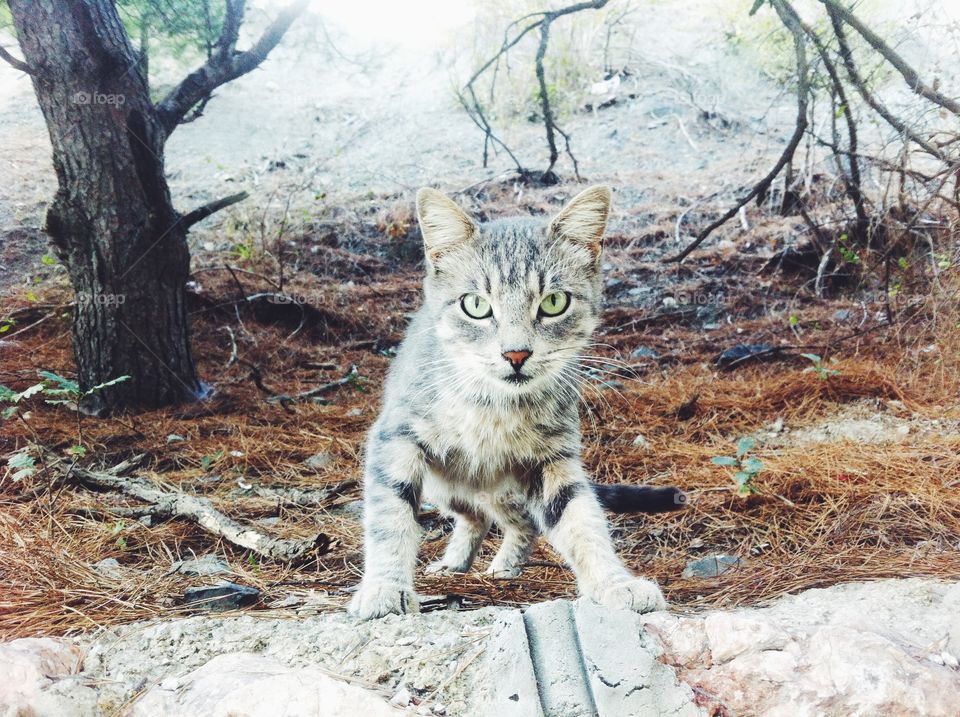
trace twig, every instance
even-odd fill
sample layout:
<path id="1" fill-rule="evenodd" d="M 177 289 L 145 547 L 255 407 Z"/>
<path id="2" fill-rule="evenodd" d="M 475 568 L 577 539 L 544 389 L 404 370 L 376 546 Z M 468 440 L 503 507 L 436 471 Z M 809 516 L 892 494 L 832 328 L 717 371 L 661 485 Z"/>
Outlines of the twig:
<path id="1" fill-rule="evenodd" d="M 696 249 L 712 232 L 738 214 L 739 210 L 754 198 L 763 196 L 779 173 L 792 159 L 808 125 L 807 115 L 809 94 L 810 90 L 805 45 L 802 32 L 792 16 L 785 10 L 779 0 L 771 0 L 774 7 L 793 36 L 795 50 L 798 81 L 797 92 L 797 116 L 794 132 L 783 152 L 770 172 L 764 177 L 726 213 L 702 230 L 692 242 L 679 253 L 665 259 L 666 263 L 680 262 Z"/>
<path id="2" fill-rule="evenodd" d="M 356 381 L 359 376 L 359 372 L 356 366 L 352 366 L 349 372 L 342 378 L 329 382 L 306 391 L 295 394 L 292 396 L 284 394 L 274 395 L 267 398 L 268 403 L 278 402 L 285 406 L 289 403 L 310 399 L 314 399 L 337 388 L 350 384 Z"/>
<path id="3" fill-rule="evenodd" d="M 180 223 L 184 228 L 188 228 L 217 212 L 223 209 L 239 202 L 249 197 L 247 192 L 243 191 L 211 202 L 195 209 L 186 214 L 181 216 Z"/>
<path id="4" fill-rule="evenodd" d="M 918 73 L 894 50 L 869 28 L 860 21 L 851 11 L 835 0 L 819 0 L 827 7 L 832 19 L 837 16 L 853 28 L 881 55 L 898 71 L 914 93 L 944 108 L 956 115 L 960 115 L 960 104 L 924 83 L 920 78 Z"/>
<path id="5" fill-rule="evenodd" d="M 0 47 L 0 59 L 2 59 L 18 70 L 31 75 L 35 74 L 30 66 L 25 62 L 15 57 L 1 45 Z"/>
<path id="6" fill-rule="evenodd" d="M 948 156 L 937 147 L 920 136 L 894 115 L 870 92 L 856 65 L 842 22 L 841 15 L 832 4 L 827 4 L 827 9 L 830 16 L 832 26 L 839 45 L 841 57 L 850 80 L 866 103 L 892 127 L 899 133 L 908 138 L 933 156 L 944 162 L 949 162 Z"/>
<path id="7" fill-rule="evenodd" d="M 118 467 L 106 472 L 88 470 L 67 463 L 52 454 L 49 460 L 68 478 L 73 478 L 85 486 L 117 491 L 151 505 L 150 514 L 158 517 L 187 519 L 194 522 L 207 532 L 269 559 L 287 562 L 301 559 L 309 555 L 326 553 L 330 543 L 329 537 L 322 533 L 303 540 L 291 540 L 271 537 L 232 519 L 215 509 L 209 499 L 184 493 L 175 489 L 167 491 L 162 490 L 144 478 L 133 476 L 120 477 Z"/>
<path id="8" fill-rule="evenodd" d="M 156 108 L 160 123 L 169 136 L 182 122 L 190 110 L 209 97 L 216 88 L 251 71 L 259 66 L 280 41 L 295 19 L 301 14 L 310 0 L 296 0 L 282 10 L 253 46 L 245 52 L 237 52 L 235 48 L 243 18 L 245 4 L 244 0 L 230 0 L 226 5 L 224 24 L 215 51 L 206 63 L 189 75 L 168 93 Z"/>
<path id="9" fill-rule="evenodd" d="M 322 507 L 326 505 L 330 499 L 352 490 L 358 486 L 357 481 L 345 481 L 329 488 L 323 489 L 305 489 L 290 487 L 275 487 L 255 485 L 243 491 L 243 495 L 269 499 L 289 505 L 312 508 Z"/>

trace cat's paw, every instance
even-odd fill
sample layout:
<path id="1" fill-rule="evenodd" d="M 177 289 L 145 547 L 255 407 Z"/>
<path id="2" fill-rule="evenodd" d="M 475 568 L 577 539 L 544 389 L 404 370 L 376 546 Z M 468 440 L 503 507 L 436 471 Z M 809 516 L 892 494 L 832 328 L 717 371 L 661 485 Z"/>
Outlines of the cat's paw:
<path id="1" fill-rule="evenodd" d="M 509 579 L 519 577 L 522 572 L 521 567 L 504 563 L 500 563 L 494 560 L 485 572 L 489 576 L 495 579 Z"/>
<path id="2" fill-rule="evenodd" d="M 602 587 L 592 591 L 591 597 L 597 602 L 607 607 L 630 610 L 640 613 L 645 613 L 666 609 L 666 602 L 660 589 L 655 582 L 642 578 L 631 578 L 631 579 L 613 584 L 608 587 Z"/>
<path id="3" fill-rule="evenodd" d="M 463 574 L 469 571 L 469 565 L 459 564 L 451 564 L 442 559 L 428 564 L 424 570 L 428 574 L 448 575 L 459 574 Z"/>
<path id="4" fill-rule="evenodd" d="M 419 599 L 413 589 L 390 583 L 382 583 L 366 584 L 362 582 L 352 599 L 348 609 L 349 614 L 362 620 L 378 618 L 391 614 L 419 613 Z"/>

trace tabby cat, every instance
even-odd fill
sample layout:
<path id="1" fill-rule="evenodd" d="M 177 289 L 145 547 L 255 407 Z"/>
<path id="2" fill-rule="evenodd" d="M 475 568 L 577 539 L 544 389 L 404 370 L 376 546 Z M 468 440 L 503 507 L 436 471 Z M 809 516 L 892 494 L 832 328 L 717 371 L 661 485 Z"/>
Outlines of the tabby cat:
<path id="1" fill-rule="evenodd" d="M 422 498 L 452 517 L 455 522 L 443 558 L 425 568 L 429 574 L 468 572 L 493 522 L 502 532 L 502 543 L 486 571 L 494 577 L 516 577 L 542 533 L 573 569 L 581 593 L 602 604 L 645 612 L 665 608 L 664 598 L 655 582 L 632 575 L 615 554 L 602 507 L 618 512 L 655 512 L 682 507 L 684 495 L 675 488 L 591 484 L 582 464 L 578 405 L 585 374 L 582 363 L 599 320 L 602 290 L 600 260 L 610 203 L 610 189 L 597 185 L 578 194 L 551 222 L 519 217 L 479 224 L 439 191 L 424 187 L 416 197 L 427 262 L 423 305 L 415 315 L 386 379 L 383 409 L 368 435 L 364 481 L 365 569 L 349 610 L 362 619 L 419 611 L 413 580 L 420 537 L 417 515 Z"/>

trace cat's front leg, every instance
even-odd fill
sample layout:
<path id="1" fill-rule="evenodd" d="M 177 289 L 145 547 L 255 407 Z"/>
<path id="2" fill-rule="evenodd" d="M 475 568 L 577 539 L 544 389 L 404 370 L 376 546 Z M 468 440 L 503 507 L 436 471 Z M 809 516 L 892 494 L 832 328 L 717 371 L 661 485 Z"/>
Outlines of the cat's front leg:
<path id="1" fill-rule="evenodd" d="M 469 509 L 465 509 L 456 513 L 455 523 L 446 549 L 441 559 L 427 566 L 426 572 L 432 574 L 451 574 L 468 572 L 474 561 L 484 538 L 490 529 L 491 521 L 484 515 Z"/>
<path id="2" fill-rule="evenodd" d="M 643 613 L 664 609 L 666 604 L 662 594 L 655 582 L 632 575 L 623 564 L 615 552 L 604 513 L 584 473 L 579 458 L 565 458 L 545 464 L 542 469 L 542 489 L 539 515 L 547 538 L 569 564 L 576 575 L 580 592 L 601 604 Z"/>
<path id="3" fill-rule="evenodd" d="M 419 601 L 412 585 L 421 532 L 417 519 L 421 490 L 426 464 L 421 449 L 406 437 L 393 437 L 388 433 L 374 429 L 368 443 L 364 479 L 364 576 L 349 606 L 349 613 L 361 619 L 377 618 L 392 613 L 400 614 L 419 612 Z"/>

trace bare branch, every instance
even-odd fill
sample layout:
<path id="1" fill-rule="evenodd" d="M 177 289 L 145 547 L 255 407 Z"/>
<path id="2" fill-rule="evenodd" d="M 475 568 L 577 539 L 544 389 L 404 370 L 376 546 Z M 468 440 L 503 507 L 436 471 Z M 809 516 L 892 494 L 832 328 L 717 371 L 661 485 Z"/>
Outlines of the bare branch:
<path id="1" fill-rule="evenodd" d="M 559 156 L 556 143 L 555 132 L 564 137 L 566 151 L 574 164 L 575 174 L 579 180 L 579 171 L 577 162 L 571 151 L 569 137 L 556 124 L 548 96 L 543 63 L 548 43 L 550 24 L 558 18 L 584 10 L 603 8 L 610 0 L 587 0 L 553 11 L 543 11 L 528 14 L 510 23 L 507 27 L 500 49 L 474 72 L 458 95 L 462 105 L 476 125 L 485 132 L 484 153 L 484 167 L 487 167 L 487 148 L 491 142 L 502 147 L 512 159 L 521 175 L 529 175 L 506 145 L 493 134 L 492 128 L 475 93 L 475 83 L 491 67 L 497 68 L 501 59 L 529 33 L 539 27 L 540 41 L 535 61 L 535 67 L 550 156 L 549 168 L 542 174 L 544 178 L 555 177 L 552 170 Z M 540 18 L 525 26 L 511 38 L 510 33 L 513 28 L 531 18 Z M 494 83 L 496 78 L 495 68 Z"/>
<path id="2" fill-rule="evenodd" d="M 864 80 L 860 75 L 844 30 L 841 16 L 835 9 L 832 4 L 827 4 L 827 10 L 830 17 L 834 33 L 839 43 L 840 53 L 850 80 L 866 103 L 890 125 L 900 133 L 941 161 L 949 163 L 949 159 L 941 150 L 909 128 L 904 122 L 892 114 L 868 89 Z"/>
<path id="3" fill-rule="evenodd" d="M 119 477 L 119 467 L 107 472 L 100 472 L 83 469 L 54 457 L 50 459 L 67 477 L 71 477 L 88 486 L 117 491 L 152 505 L 149 515 L 176 518 L 183 518 L 193 521 L 206 531 L 267 558 L 285 562 L 301 559 L 315 552 L 323 554 L 329 546 L 329 537 L 322 533 L 306 540 L 291 540 L 271 537 L 232 519 L 215 509 L 209 499 L 184 493 L 174 489 L 168 491 L 162 490 L 145 479 L 133 476 Z"/>
<path id="4" fill-rule="evenodd" d="M 182 216 L 180 222 L 184 228 L 188 228 L 217 212 L 223 209 L 239 202 L 249 197 L 248 192 L 244 191 L 239 193 L 222 198 L 201 206 Z"/>
<path id="5" fill-rule="evenodd" d="M 34 74 L 32 68 L 25 62 L 15 57 L 10 53 L 4 47 L 0 46 L 0 59 L 2 59 L 8 63 L 16 69 L 29 74 Z"/>
<path id="6" fill-rule="evenodd" d="M 788 0 L 782 0 L 785 10 L 790 13 L 796 23 L 813 43 L 830 78 L 832 87 L 840 104 L 847 129 L 848 139 L 848 155 L 849 177 L 845 179 L 845 188 L 856 212 L 858 228 L 865 232 L 869 224 L 866 212 L 861 180 L 858 152 L 858 136 L 855 118 L 844 87 L 835 64 L 829 54 L 826 45 L 815 30 L 804 22 Z M 841 155 L 835 144 L 831 146 L 839 167 L 842 171 L 843 164 L 840 160 Z"/>
<path id="7" fill-rule="evenodd" d="M 293 22 L 305 9 L 310 0 L 296 0 L 285 8 L 264 32 L 258 41 L 248 51 L 236 52 L 235 47 L 245 6 L 244 0 L 231 0 L 227 5 L 227 11 L 222 32 L 214 52 L 205 64 L 190 74 L 156 106 L 161 124 L 168 135 L 183 121 L 189 111 L 206 98 L 218 87 L 251 71 L 260 65 L 281 40 Z"/>
<path id="8" fill-rule="evenodd" d="M 772 4 L 783 22 L 793 36 L 796 58 L 797 80 L 797 114 L 794 132 L 784 150 L 771 170 L 745 195 L 723 215 L 701 231 L 694 240 L 679 253 L 664 260 L 666 262 L 680 262 L 698 247 L 712 232 L 738 214 L 739 210 L 754 198 L 765 194 L 774 180 L 792 159 L 802 139 L 808 125 L 807 113 L 810 90 L 804 36 L 801 28 L 779 0 L 770 0 Z"/>
<path id="9" fill-rule="evenodd" d="M 869 28 L 865 25 L 849 10 L 836 0 L 820 0 L 827 8 L 832 17 L 837 16 L 853 28 L 879 53 L 899 72 L 913 92 L 946 109 L 956 115 L 960 115 L 960 103 L 944 95 L 932 87 L 925 84 L 920 78 L 918 73 L 894 50 Z"/>

